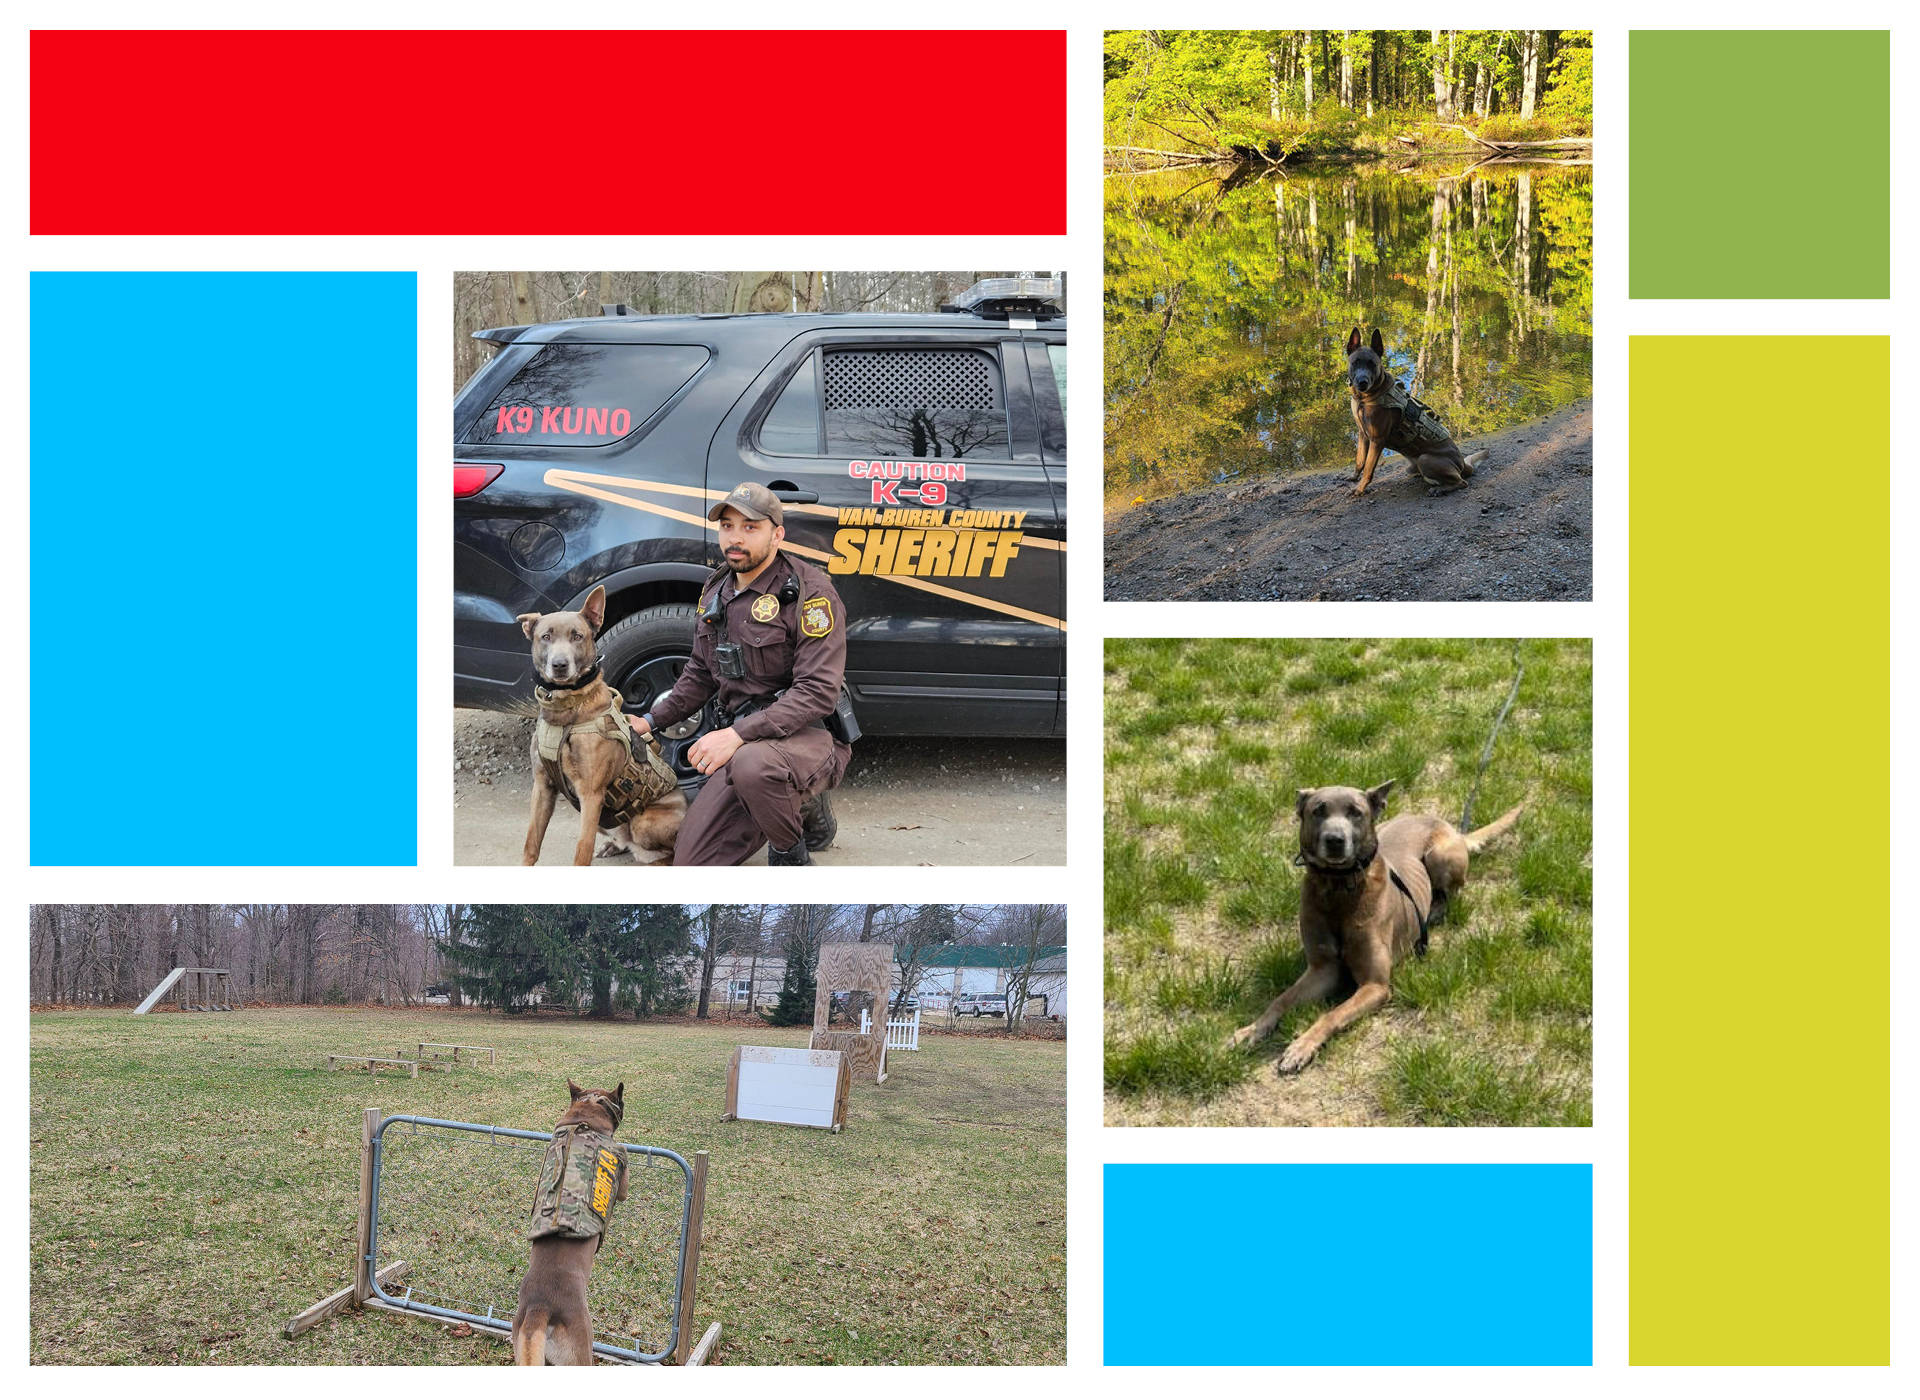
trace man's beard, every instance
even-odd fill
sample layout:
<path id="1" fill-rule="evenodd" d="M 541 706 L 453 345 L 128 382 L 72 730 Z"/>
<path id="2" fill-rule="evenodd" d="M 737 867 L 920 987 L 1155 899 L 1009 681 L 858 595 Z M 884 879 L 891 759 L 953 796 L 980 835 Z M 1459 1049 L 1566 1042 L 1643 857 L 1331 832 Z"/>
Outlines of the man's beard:
<path id="1" fill-rule="evenodd" d="M 769 540 L 764 549 L 755 557 L 749 546 L 740 546 L 745 556 L 737 560 L 729 555 L 726 560 L 728 568 L 737 576 L 752 573 L 768 561 L 777 545 L 776 541 Z"/>

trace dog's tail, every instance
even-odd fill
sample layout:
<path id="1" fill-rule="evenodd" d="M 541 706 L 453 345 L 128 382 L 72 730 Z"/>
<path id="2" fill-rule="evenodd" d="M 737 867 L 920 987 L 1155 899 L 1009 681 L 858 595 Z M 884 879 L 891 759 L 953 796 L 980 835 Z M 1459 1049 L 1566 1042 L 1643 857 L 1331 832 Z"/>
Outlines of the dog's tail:
<path id="1" fill-rule="evenodd" d="M 515 1317 L 512 1333 L 512 1342 L 515 1365 L 542 1367 L 545 1363 L 547 1335 L 550 1318 L 549 1309 L 542 1307 L 530 1307 Z"/>
<path id="2" fill-rule="evenodd" d="M 1492 822 L 1464 835 L 1469 852 L 1476 853 L 1501 837 L 1511 828 L 1528 804 L 1524 801 Z"/>
<path id="3" fill-rule="evenodd" d="M 1461 462 L 1461 471 L 1463 476 L 1470 478 L 1475 474 L 1474 469 L 1486 460 L 1490 454 L 1488 450 L 1481 450 L 1472 454 L 1464 456 Z"/>

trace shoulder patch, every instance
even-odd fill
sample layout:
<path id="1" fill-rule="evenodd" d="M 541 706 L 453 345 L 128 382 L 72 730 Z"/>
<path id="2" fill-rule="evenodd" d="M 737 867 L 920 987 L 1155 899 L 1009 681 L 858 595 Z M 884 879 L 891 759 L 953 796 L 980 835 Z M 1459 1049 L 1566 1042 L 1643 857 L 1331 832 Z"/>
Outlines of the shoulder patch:
<path id="1" fill-rule="evenodd" d="M 801 606 L 801 630 L 805 635 L 816 638 L 828 635 L 833 630 L 834 622 L 831 600 L 823 596 L 806 599 Z"/>
<path id="2" fill-rule="evenodd" d="M 779 601 L 775 595 L 763 594 L 752 603 L 750 612 L 754 620 L 761 622 L 771 622 L 779 613 Z"/>

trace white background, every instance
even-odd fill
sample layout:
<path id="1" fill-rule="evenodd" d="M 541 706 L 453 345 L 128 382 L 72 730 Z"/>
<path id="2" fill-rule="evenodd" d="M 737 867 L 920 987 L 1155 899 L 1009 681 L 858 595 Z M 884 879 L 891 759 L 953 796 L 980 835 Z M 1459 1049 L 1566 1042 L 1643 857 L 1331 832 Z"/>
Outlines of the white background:
<path id="1" fill-rule="evenodd" d="M 1892 302 L 1627 302 L 1627 29 L 1893 27 L 1893 5 L 1516 4 L 1160 4 L 977 3 L 930 13 L 871 3 L 802 7 L 745 3 L 690 16 L 680 8 L 590 3 L 543 9 L 497 4 L 172 5 L 32 4 L 8 35 L 11 284 L 24 302 L 29 269 L 414 269 L 419 271 L 419 869 L 29 869 L 24 782 L 8 822 L 22 950 L 29 902 L 584 900 L 1056 901 L 1071 902 L 1075 1027 L 1070 1053 L 1069 1372 L 925 1377 L 926 1383 L 1157 1396 L 1193 1378 L 1150 1368 L 1100 1373 L 1101 1162 L 1591 1161 L 1595 1168 L 1595 1368 L 1574 1370 L 1307 1368 L 1207 1375 L 1206 1383 L 1440 1395 L 1674 1393 L 1728 1387 L 1753 1396 L 1889 1392 L 1910 1351 L 1909 1112 L 1894 1114 L 1894 1370 L 1807 1372 L 1626 1369 L 1627 761 L 1627 336 L 1631 334 L 1894 334 L 1896 308 L 1909 303 L 1912 54 L 1894 30 L 1894 258 Z M 455 268 L 556 267 L 1067 267 L 1075 278 L 1070 437 L 1079 451 L 1069 570 L 1069 869 L 820 868 L 801 878 L 764 868 L 633 871 L 452 867 L 450 669 L 447 333 Z M 1594 603 L 1101 603 L 1100 521 L 1101 30 L 1126 27 L 1517 26 L 1541 22 L 1596 30 Z M 1595 1125 L 1592 1129 L 1103 1129 L 1100 1055 L 1101 645 L 1103 636 L 1592 636 L 1595 648 Z M 636 28 L 683 18 L 739 27 L 1069 27 L 1069 234 L 1064 238 L 28 238 L 26 26 Z M 28 1368 L 27 1212 L 14 1210 L 8 1294 L 17 1328 L 4 1360 L 34 1392 L 240 1393 L 266 1381 L 285 1394 L 319 1394 L 352 1382 L 321 1367 L 256 1376 L 221 1367 L 117 1373 Z M 1327 1306 L 1378 1308 L 1384 1327 L 1418 1298 L 1323 1298 L 1298 1247 L 1267 1246 L 1313 1207 L 1277 1199 L 1268 1218 L 1247 1220 L 1244 1286 L 1270 1294 L 1276 1319 Z M 1018 96 L 1029 65 L 1013 44 L 1004 72 L 942 72 L 935 46 L 915 72 L 823 76 L 822 92 L 872 108 Z M 595 1371 L 595 1384 L 819 1396 L 862 1383 L 843 1371 Z M 1904 540 L 1893 551 L 1893 712 L 1909 713 L 1911 568 Z M 1777 444 L 1822 488 L 1876 491 L 1885 463 L 1831 461 L 1819 443 Z M 35 646 L 86 638 L 100 613 L 88 598 L 33 598 Z M 1808 985 L 1782 988 L 1795 1008 L 1854 999 L 1875 1015 L 1881 988 L 1832 983 L 1809 929 Z M 1913 958 L 1896 937 L 1891 964 L 1895 1103 L 1911 1098 L 1909 1014 L 1897 1007 Z M 1018 198 L 1006 152 L 983 152 L 978 169 L 929 172 L 989 200 Z M 472 109 L 448 114 L 448 140 L 479 135 L 514 90 L 508 74 L 476 84 Z M 10 1008 L 19 1067 L 1 1080 L 13 1123 L 27 1122 L 25 976 Z M 1896 334 L 1890 380 L 1895 420 L 1911 422 L 1911 358 Z M 18 615 L 29 606 L 24 518 L 5 572 Z M 25 315 L 6 342 L 17 414 L 25 415 Z M 1905 434 L 1892 480 L 1895 539 L 1912 516 Z M 30 664 L 4 698 L 15 736 L 27 731 L 27 688 L 47 656 Z M 1798 878 L 1796 854 L 1783 849 L 1749 872 L 1756 900 L 1768 878 Z M 3 1168 L 17 1206 L 26 1203 L 25 1141 Z M 467 1371 L 445 1380 L 471 1390 L 516 1383 L 500 1371 Z M 1875 810 L 1881 776 L 1831 775 Z M 1894 728 L 1892 792 L 1912 770 L 1906 730 Z M 751 85 L 752 73 L 715 71 L 714 101 Z M 1879 376 L 1868 366 L 1860 411 L 1885 411 Z M 1913 823 L 1893 806 L 1892 850 L 1909 851 Z M 1739 132 L 1700 142 L 1704 162 Z M 1782 171 L 1781 198 L 1797 198 L 1796 172 Z M 1359 1223 L 1313 1218 L 1316 1235 Z M 875 207 L 867 224 L 885 230 L 893 211 Z M 164 794 L 152 794 L 147 817 L 164 820 Z M 1701 936 L 1738 941 L 1736 924 Z"/>

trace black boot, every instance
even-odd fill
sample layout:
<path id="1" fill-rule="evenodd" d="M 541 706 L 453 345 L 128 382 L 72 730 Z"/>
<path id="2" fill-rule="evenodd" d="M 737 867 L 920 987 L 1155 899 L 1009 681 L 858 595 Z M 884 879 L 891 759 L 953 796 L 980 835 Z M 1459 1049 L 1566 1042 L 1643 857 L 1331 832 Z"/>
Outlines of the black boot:
<path id="1" fill-rule="evenodd" d="M 807 841 L 804 836 L 789 849 L 783 850 L 768 844 L 768 865 L 773 866 L 805 866 L 814 864 L 809 853 Z"/>
<path id="2" fill-rule="evenodd" d="M 838 824 L 831 807 L 827 791 L 823 790 L 808 799 L 802 807 L 801 820 L 805 847 L 811 851 L 821 851 L 831 847 L 836 837 Z"/>

